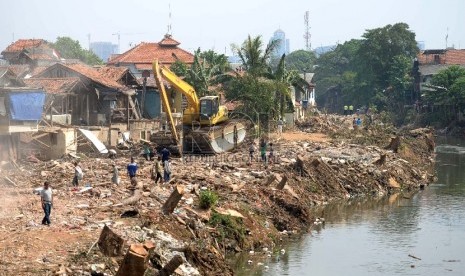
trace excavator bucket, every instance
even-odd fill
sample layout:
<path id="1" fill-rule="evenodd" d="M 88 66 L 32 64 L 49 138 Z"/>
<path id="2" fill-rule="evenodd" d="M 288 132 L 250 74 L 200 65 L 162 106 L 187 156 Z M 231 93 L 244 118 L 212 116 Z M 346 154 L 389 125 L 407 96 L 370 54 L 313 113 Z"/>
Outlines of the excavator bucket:
<path id="1" fill-rule="evenodd" d="M 216 154 L 232 150 L 238 145 L 243 142 L 246 136 L 246 128 L 241 122 L 230 122 L 225 124 L 202 128 L 195 130 L 188 130 L 184 129 L 183 146 L 183 150 L 185 153 L 200 154 Z"/>

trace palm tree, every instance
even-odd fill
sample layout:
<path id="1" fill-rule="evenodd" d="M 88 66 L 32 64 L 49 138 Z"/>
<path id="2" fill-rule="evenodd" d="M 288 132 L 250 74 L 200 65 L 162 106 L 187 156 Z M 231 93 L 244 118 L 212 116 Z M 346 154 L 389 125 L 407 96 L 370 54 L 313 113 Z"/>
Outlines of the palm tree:
<path id="1" fill-rule="evenodd" d="M 263 44 L 261 36 L 257 36 L 253 38 L 249 35 L 247 39 L 244 42 L 240 48 L 236 45 L 232 45 L 233 51 L 237 53 L 244 67 L 248 74 L 258 77 L 258 76 L 262 76 L 269 71 L 269 63 L 272 54 L 275 49 L 279 44 L 279 40 L 274 40 L 269 43 L 266 47 L 264 51 L 262 50 Z"/>
<path id="2" fill-rule="evenodd" d="M 194 53 L 194 63 L 189 68 L 187 65 L 175 63 L 176 65 L 172 69 L 177 75 L 185 77 L 186 82 L 193 86 L 197 93 L 200 97 L 213 94 L 213 92 L 209 89 L 213 86 L 223 82 L 228 74 L 225 74 L 231 70 L 226 56 L 222 54 L 218 54 L 211 50 L 203 52 L 202 53 L 199 47 Z"/>
<path id="3" fill-rule="evenodd" d="M 246 72 L 243 76 L 238 74 L 235 85 L 230 86 L 234 89 L 229 91 L 229 95 L 244 101 L 244 107 L 255 106 L 257 110 L 268 113 L 273 117 L 282 116 L 286 110 L 293 111 L 293 106 L 290 93 L 291 86 L 296 86 L 296 89 L 304 90 L 308 83 L 300 77 L 297 71 L 290 71 L 285 68 L 285 54 L 280 59 L 276 71 L 273 71 L 270 63 L 272 53 L 280 42 L 277 40 L 272 41 L 262 50 L 263 43 L 260 35 L 254 38 L 249 35 L 240 48 L 237 46 L 233 45 L 233 49 L 239 57 Z M 265 94 L 263 89 L 268 89 Z"/>

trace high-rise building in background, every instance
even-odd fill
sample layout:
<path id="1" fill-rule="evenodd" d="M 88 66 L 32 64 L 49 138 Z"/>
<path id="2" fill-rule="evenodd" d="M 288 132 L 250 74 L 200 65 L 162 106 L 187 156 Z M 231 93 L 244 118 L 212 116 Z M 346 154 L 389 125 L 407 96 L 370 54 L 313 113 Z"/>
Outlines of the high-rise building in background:
<path id="1" fill-rule="evenodd" d="M 280 29 L 279 29 L 275 31 L 270 41 L 278 40 L 280 42 L 279 43 L 275 50 L 273 54 L 274 57 L 280 57 L 284 54 L 289 54 L 290 50 L 290 44 L 289 39 L 286 39 L 285 34 L 285 32 Z"/>
<path id="2" fill-rule="evenodd" d="M 90 50 L 94 53 L 105 62 L 107 62 L 110 56 L 118 53 L 118 45 L 114 44 L 110 42 L 93 42 L 91 43 L 90 44 Z"/>
<path id="3" fill-rule="evenodd" d="M 425 50 L 425 42 L 423 41 L 417 41 L 417 46 L 421 52 L 422 51 Z"/>

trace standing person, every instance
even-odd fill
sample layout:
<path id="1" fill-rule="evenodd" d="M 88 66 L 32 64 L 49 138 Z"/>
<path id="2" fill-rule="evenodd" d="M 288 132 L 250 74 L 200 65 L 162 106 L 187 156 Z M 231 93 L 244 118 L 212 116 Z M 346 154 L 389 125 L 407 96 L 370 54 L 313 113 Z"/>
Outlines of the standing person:
<path id="1" fill-rule="evenodd" d="M 134 157 L 131 157 L 131 164 L 130 162 L 127 166 L 127 171 L 128 175 L 131 180 L 136 177 L 137 172 L 138 168 L 138 166 L 135 162 Z"/>
<path id="2" fill-rule="evenodd" d="M 171 166 L 169 158 L 168 160 L 163 161 L 164 167 L 164 182 L 168 182 L 170 180 L 171 172 Z"/>
<path id="3" fill-rule="evenodd" d="M 256 150 L 256 148 L 254 143 L 253 141 L 249 148 L 249 153 L 250 163 L 254 162 L 253 161 L 253 157 Z"/>
<path id="4" fill-rule="evenodd" d="M 344 115 L 347 115 L 348 111 L 348 106 L 346 105 L 343 106 L 344 111 Z"/>
<path id="5" fill-rule="evenodd" d="M 349 114 L 352 115 L 353 113 L 353 109 L 354 109 L 353 105 L 350 105 L 349 108 Z"/>
<path id="6" fill-rule="evenodd" d="M 284 122 L 283 121 L 280 116 L 279 119 L 277 123 L 278 131 L 278 135 L 281 136 L 282 134 Z"/>
<path id="7" fill-rule="evenodd" d="M 357 122 L 356 118 L 354 118 L 352 122 L 353 128 L 355 130 L 357 130 L 358 129 Z"/>
<path id="8" fill-rule="evenodd" d="M 148 144 L 144 144 L 143 150 L 144 152 L 144 156 L 147 161 L 151 161 L 151 150 Z"/>
<path id="9" fill-rule="evenodd" d="M 266 152 L 267 144 L 264 138 L 262 138 L 261 140 L 260 147 L 261 159 L 265 164 L 266 162 Z"/>
<path id="10" fill-rule="evenodd" d="M 157 184 L 160 179 L 160 183 L 163 184 L 163 179 L 162 175 L 163 169 L 161 158 L 162 157 L 158 156 L 153 165 L 152 170 L 152 179 L 156 180 L 155 181 L 155 184 Z"/>
<path id="11" fill-rule="evenodd" d="M 162 156 L 162 161 L 163 163 L 168 160 L 170 155 L 170 151 L 165 147 L 164 147 L 161 152 Z"/>
<path id="12" fill-rule="evenodd" d="M 75 161 L 74 164 L 75 166 L 74 171 L 75 169 L 75 174 L 72 182 L 73 186 L 77 187 L 79 184 L 79 180 L 80 182 L 83 178 L 83 174 L 81 166 L 80 168 L 80 163 L 79 161 Z"/>
<path id="13" fill-rule="evenodd" d="M 120 183 L 119 172 L 117 167 L 116 164 L 112 164 L 113 168 L 112 174 L 113 173 L 111 181 L 113 181 L 111 182 L 118 185 Z"/>
<path id="14" fill-rule="evenodd" d="M 273 163 L 274 151 L 273 147 L 273 143 L 269 143 L 269 163 Z"/>
<path id="15" fill-rule="evenodd" d="M 50 217 L 51 209 L 53 205 L 52 189 L 51 188 L 48 181 L 44 181 L 44 186 L 40 193 L 41 199 L 41 205 L 44 212 L 44 217 L 42 221 L 43 226 L 44 225 L 50 225 Z"/>

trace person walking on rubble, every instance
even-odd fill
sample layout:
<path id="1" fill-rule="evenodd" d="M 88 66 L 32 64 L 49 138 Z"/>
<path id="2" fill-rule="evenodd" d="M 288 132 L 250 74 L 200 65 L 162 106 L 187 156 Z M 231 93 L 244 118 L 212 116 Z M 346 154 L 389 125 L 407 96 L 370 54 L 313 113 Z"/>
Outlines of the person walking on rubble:
<path id="1" fill-rule="evenodd" d="M 165 147 L 161 150 L 162 160 L 163 163 L 169 159 L 170 155 L 170 151 Z"/>
<path id="2" fill-rule="evenodd" d="M 256 148 L 254 143 L 253 141 L 249 148 L 249 155 L 250 163 L 254 162 L 253 161 L 253 157 L 256 150 Z"/>
<path id="3" fill-rule="evenodd" d="M 269 163 L 273 163 L 274 154 L 273 143 L 269 143 L 269 159 L 268 157 Z"/>
<path id="4" fill-rule="evenodd" d="M 168 182 L 170 180 L 171 176 L 171 166 L 169 158 L 168 160 L 167 160 L 163 162 L 164 168 L 164 182 Z"/>
<path id="5" fill-rule="evenodd" d="M 82 169 L 80 166 L 80 162 L 78 161 L 76 161 L 74 162 L 75 168 L 74 167 L 75 172 L 74 177 L 72 182 L 73 186 L 77 187 L 79 184 L 79 180 L 80 182 L 83 178 L 83 174 Z"/>
<path id="6" fill-rule="evenodd" d="M 151 161 L 151 150 L 148 144 L 144 144 L 143 150 L 144 152 L 144 157 L 145 157 L 147 161 Z"/>
<path id="7" fill-rule="evenodd" d="M 155 184 L 157 184 L 160 179 L 160 183 L 163 184 L 163 179 L 162 175 L 163 169 L 161 158 L 159 155 L 156 160 L 154 162 L 152 169 L 152 179 L 155 180 Z"/>
<path id="8" fill-rule="evenodd" d="M 51 209 L 53 205 L 52 189 L 51 188 L 48 181 L 46 181 L 45 180 L 43 189 L 40 191 L 41 201 L 41 205 L 44 212 L 44 217 L 42 221 L 43 226 L 44 225 L 50 225 L 50 217 Z"/>
<path id="9" fill-rule="evenodd" d="M 127 166 L 127 171 L 128 175 L 131 180 L 136 177 L 138 168 L 137 162 L 136 164 L 134 157 L 131 157 L 131 164 L 130 162 Z"/>
<path id="10" fill-rule="evenodd" d="M 283 127 L 284 123 L 281 117 L 279 117 L 279 119 L 277 123 L 277 128 L 279 137 L 280 136 L 282 136 Z"/>
<path id="11" fill-rule="evenodd" d="M 260 144 L 260 149 L 261 159 L 266 165 L 266 154 L 267 144 L 264 138 L 262 138 Z"/>
<path id="12" fill-rule="evenodd" d="M 113 181 L 111 182 L 118 185 L 120 183 L 119 172 L 117 167 L 116 164 L 114 164 L 112 165 L 113 169 L 112 173 L 113 173 L 111 181 Z"/>

